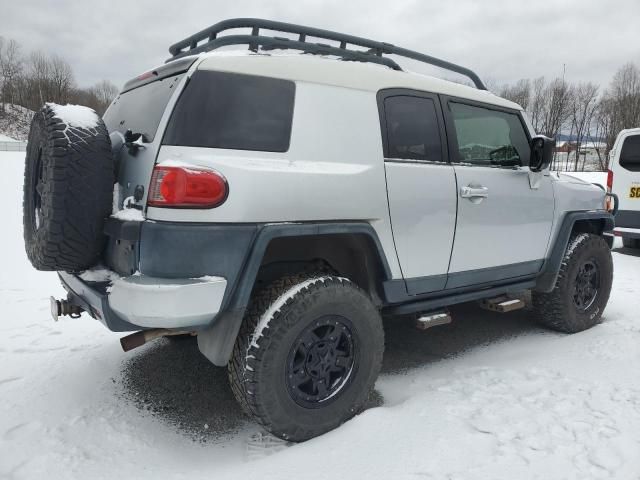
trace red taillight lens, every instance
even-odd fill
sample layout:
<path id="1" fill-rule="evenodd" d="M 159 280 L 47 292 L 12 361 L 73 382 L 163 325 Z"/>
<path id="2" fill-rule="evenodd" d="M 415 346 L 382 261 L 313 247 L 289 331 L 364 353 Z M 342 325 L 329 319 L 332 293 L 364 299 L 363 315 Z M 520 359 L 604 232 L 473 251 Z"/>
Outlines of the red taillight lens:
<path id="1" fill-rule="evenodd" d="M 148 198 L 148 205 L 155 207 L 194 208 L 213 208 L 223 204 L 228 195 L 228 185 L 225 178 L 219 173 L 214 170 L 196 167 L 180 166 L 160 166 L 155 167 L 152 175 Z"/>
<path id="2" fill-rule="evenodd" d="M 610 193 L 612 192 L 613 176 L 613 172 L 609 169 L 607 173 L 607 192 Z M 605 210 L 609 211 L 613 211 L 613 206 L 611 197 L 607 196 L 605 200 Z"/>

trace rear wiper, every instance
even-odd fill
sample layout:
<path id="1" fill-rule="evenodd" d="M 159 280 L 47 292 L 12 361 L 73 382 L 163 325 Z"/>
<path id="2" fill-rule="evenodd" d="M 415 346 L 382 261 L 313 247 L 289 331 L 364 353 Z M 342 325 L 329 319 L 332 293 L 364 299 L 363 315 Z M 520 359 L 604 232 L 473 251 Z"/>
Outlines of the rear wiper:
<path id="1" fill-rule="evenodd" d="M 124 144 L 127 148 L 130 155 L 136 156 L 139 149 L 143 149 L 146 148 L 143 143 L 147 141 L 143 133 L 135 133 L 128 129 L 124 135 Z"/>

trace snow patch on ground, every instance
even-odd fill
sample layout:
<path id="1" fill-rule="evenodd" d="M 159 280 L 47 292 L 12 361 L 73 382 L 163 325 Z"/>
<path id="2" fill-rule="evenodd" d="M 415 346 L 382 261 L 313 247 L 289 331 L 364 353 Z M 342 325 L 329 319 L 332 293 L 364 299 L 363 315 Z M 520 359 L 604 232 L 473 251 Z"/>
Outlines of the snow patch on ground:
<path id="1" fill-rule="evenodd" d="M 57 117 L 61 119 L 68 127 L 82 128 L 87 129 L 94 128 L 98 126 L 100 118 L 94 110 L 85 106 L 68 104 L 64 105 L 60 105 L 53 103 L 47 103 L 48 107 L 52 108 Z"/>
<path id="2" fill-rule="evenodd" d="M 0 134 L 0 142 L 16 142 L 18 141 L 8 136 Z"/>
<path id="3" fill-rule="evenodd" d="M 0 335 L 0 478 L 21 479 L 115 478 L 219 480 L 249 478 L 280 479 L 296 478 L 313 479 L 489 479 L 493 480 L 554 479 L 572 480 L 603 479 L 634 480 L 640 478 L 640 280 L 640 252 L 622 248 L 617 238 L 614 250 L 614 286 L 601 326 L 571 336 L 538 329 L 528 309 L 502 314 L 488 312 L 471 303 L 451 308 L 452 324 L 423 331 L 416 330 L 411 319 L 389 318 L 385 320 L 386 348 L 382 372 L 375 389 L 384 400 L 331 433 L 296 446 L 274 440 L 243 415 L 230 394 L 225 369 L 211 366 L 197 350 L 193 340 L 159 340 L 123 355 L 116 334 L 88 316 L 51 322 L 48 296 L 66 296 L 55 272 L 38 272 L 30 266 L 23 248 L 21 206 L 24 153 L 0 153 L 5 170 L 0 178 L 0 200 L 4 206 L 5 238 L 0 254 L 0 299 L 4 309 Z"/>
<path id="4" fill-rule="evenodd" d="M 14 104 L 5 104 L 4 112 L 0 111 L 0 134 L 8 137 L 16 141 L 27 141 L 31 121 L 35 113 L 27 108 Z M 8 141 L 6 140 L 0 140 L 1 141 Z"/>

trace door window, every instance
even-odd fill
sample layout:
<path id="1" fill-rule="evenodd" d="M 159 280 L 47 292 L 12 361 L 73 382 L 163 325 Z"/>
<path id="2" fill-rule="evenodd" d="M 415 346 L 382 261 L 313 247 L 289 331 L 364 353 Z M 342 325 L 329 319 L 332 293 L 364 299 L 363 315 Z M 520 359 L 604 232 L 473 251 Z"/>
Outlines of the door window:
<path id="1" fill-rule="evenodd" d="M 385 98 L 384 105 L 387 136 L 387 147 L 386 158 L 409 159 L 442 162 L 442 148 L 436 108 L 433 100 L 429 98 L 399 95 Z"/>
<path id="2" fill-rule="evenodd" d="M 449 105 L 452 114 L 458 147 L 458 162 L 486 166 L 503 166 L 507 167 L 520 166 L 527 166 L 529 162 L 530 148 L 528 139 L 521 121 L 517 114 L 458 103 L 452 101 Z"/>
<path id="3" fill-rule="evenodd" d="M 621 150 L 619 164 L 625 169 L 636 172 L 640 170 L 640 135 L 626 137 Z"/>

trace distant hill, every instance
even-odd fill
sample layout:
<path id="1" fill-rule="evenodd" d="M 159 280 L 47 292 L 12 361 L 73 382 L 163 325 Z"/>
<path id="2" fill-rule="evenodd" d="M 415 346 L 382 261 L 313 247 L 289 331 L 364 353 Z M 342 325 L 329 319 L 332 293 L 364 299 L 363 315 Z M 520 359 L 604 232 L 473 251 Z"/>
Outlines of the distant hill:
<path id="1" fill-rule="evenodd" d="M 575 142 L 578 136 L 574 135 L 558 134 L 555 137 L 556 141 L 559 142 L 564 141 Z M 596 142 L 606 142 L 606 139 L 603 137 L 598 137 L 586 135 L 583 141 Z"/>
<path id="2" fill-rule="evenodd" d="M 0 105 L 0 135 L 6 136 L 19 141 L 26 141 L 27 139 L 30 125 L 34 112 L 21 106 L 12 104 L 5 104 L 5 112 L 3 113 Z"/>

